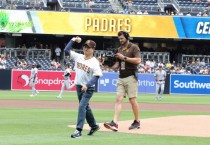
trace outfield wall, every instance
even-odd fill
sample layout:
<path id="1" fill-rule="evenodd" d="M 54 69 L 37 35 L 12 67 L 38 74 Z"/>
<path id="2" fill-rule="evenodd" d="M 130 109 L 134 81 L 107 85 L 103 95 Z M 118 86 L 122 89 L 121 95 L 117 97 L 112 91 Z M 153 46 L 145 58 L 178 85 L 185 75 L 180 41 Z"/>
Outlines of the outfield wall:
<path id="1" fill-rule="evenodd" d="M 200 75 L 167 75 L 165 89 L 164 94 L 187 94 L 206 95 L 210 95 L 210 76 Z M 0 70 L 0 89 L 3 90 L 26 90 L 26 91 L 30 90 L 29 83 L 30 71 L 22 70 Z M 36 88 L 41 91 L 60 91 L 62 82 L 63 82 L 63 76 L 62 78 L 63 72 L 61 71 L 39 71 L 38 75 L 38 79 L 37 83 Z M 116 92 L 116 85 L 118 77 L 118 73 L 104 72 L 102 77 L 100 78 L 96 87 L 96 92 Z M 156 85 L 153 74 L 138 74 L 138 81 L 139 93 L 154 94 L 155 92 Z M 71 85 L 74 84 L 75 72 L 72 72 L 71 81 Z M 77 91 L 74 86 L 71 91 Z"/>

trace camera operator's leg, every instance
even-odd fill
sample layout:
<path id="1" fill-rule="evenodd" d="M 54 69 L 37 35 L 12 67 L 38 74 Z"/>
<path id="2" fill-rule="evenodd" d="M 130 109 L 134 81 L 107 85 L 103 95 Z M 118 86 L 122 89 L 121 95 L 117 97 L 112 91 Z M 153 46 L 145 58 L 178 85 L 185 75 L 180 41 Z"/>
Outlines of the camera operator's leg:
<path id="1" fill-rule="evenodd" d="M 130 76 L 129 78 L 128 76 L 126 83 L 127 81 L 126 88 L 127 92 L 129 99 L 129 100 L 131 104 L 134 116 L 134 121 L 129 128 L 130 129 L 138 129 L 140 128 L 139 113 L 139 108 L 138 103 L 136 98 L 138 94 L 138 83 L 136 78 L 132 76 Z"/>
<path id="2" fill-rule="evenodd" d="M 113 131 L 118 131 L 118 123 L 117 125 L 119 118 L 122 108 L 122 104 L 125 94 L 125 89 L 123 81 L 123 79 L 119 78 L 117 82 L 117 95 L 115 103 L 115 110 L 114 119 L 110 122 L 108 122 L 104 123 L 104 127 Z"/>
<path id="3" fill-rule="evenodd" d="M 125 96 L 117 96 L 115 104 L 115 112 L 113 121 L 116 123 L 118 122 L 119 118 L 122 108 L 122 104 L 124 97 Z"/>

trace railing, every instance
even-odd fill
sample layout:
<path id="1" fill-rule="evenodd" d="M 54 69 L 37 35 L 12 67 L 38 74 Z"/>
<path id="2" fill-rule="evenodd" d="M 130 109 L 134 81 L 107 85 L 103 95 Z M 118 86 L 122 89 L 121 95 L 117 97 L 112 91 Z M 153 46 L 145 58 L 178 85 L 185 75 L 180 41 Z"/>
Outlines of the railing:
<path id="1" fill-rule="evenodd" d="M 51 59 L 51 50 L 49 49 L 27 49 L 11 48 L 7 48 L 5 49 L 1 48 L 0 50 L 0 54 L 4 54 L 6 56 L 11 57 L 9 58 L 24 56 L 26 58 L 47 58 Z"/>
<path id="2" fill-rule="evenodd" d="M 180 6 L 179 8 L 178 1 L 176 0 L 158 0 L 158 3 L 162 10 L 163 7 L 164 9 L 165 4 L 172 4 L 177 11 L 178 13 L 180 10 Z"/>
<path id="3" fill-rule="evenodd" d="M 58 2 L 61 8 L 63 8 L 63 0 L 58 0 Z"/>
<path id="4" fill-rule="evenodd" d="M 188 61 L 196 61 L 198 58 L 201 62 L 203 60 L 205 63 L 210 64 L 210 55 L 187 55 L 183 54 L 182 57 L 182 63 Z"/>

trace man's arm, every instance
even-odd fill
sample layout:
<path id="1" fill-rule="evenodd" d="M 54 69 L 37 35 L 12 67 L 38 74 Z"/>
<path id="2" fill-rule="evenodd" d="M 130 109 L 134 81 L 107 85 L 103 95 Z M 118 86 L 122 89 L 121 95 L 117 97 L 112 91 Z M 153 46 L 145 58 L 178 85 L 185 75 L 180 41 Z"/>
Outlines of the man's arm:
<path id="1" fill-rule="evenodd" d="M 93 77 L 86 85 L 82 86 L 81 90 L 85 92 L 86 92 L 88 88 L 92 86 L 98 81 L 99 77 L 100 76 L 93 76 Z"/>
<path id="2" fill-rule="evenodd" d="M 100 76 L 93 76 L 93 77 L 86 85 L 87 87 L 91 87 L 92 86 L 98 81 L 99 77 Z"/>
<path id="3" fill-rule="evenodd" d="M 71 39 L 66 46 L 64 50 L 65 53 L 69 54 L 69 52 L 71 48 L 74 43 L 75 42 Z"/>
<path id="4" fill-rule="evenodd" d="M 118 53 L 115 55 L 118 59 L 131 63 L 136 64 L 140 64 L 141 63 L 141 59 L 139 58 L 132 58 L 122 55 L 124 54 Z"/>
<path id="5" fill-rule="evenodd" d="M 110 68 L 113 69 L 118 69 L 119 67 L 119 61 L 118 61 Z"/>
<path id="6" fill-rule="evenodd" d="M 81 38 L 77 36 L 78 37 L 74 37 L 69 41 L 64 50 L 65 53 L 69 54 L 69 52 L 71 48 L 74 43 L 75 42 L 80 43 L 81 42 Z"/>

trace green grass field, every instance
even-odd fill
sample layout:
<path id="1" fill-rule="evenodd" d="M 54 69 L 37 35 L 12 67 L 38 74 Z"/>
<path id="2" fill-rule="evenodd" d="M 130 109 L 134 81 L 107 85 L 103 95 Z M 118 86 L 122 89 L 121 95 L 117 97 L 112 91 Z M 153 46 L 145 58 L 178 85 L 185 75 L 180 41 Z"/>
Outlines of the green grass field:
<path id="1" fill-rule="evenodd" d="M 92 136 L 87 136 L 87 131 L 83 130 L 83 136 L 78 139 L 74 139 L 70 138 L 70 134 L 75 130 L 66 126 L 76 123 L 77 113 L 77 109 L 49 109 L 41 108 L 43 109 L 31 108 L 0 108 L 0 145 L 91 145 L 95 144 L 100 145 L 138 145 L 138 144 L 143 145 L 209 145 L 210 138 L 192 137 L 169 136 L 151 135 L 146 135 L 110 132 L 104 132 L 100 131 Z M 29 97 L 30 92 L 16 91 L 0 91 L 0 100 L 7 100 L 5 99 L 14 100 L 57 100 L 55 97 L 59 92 L 41 92 L 38 96 L 33 98 Z M 161 103 L 196 104 L 203 104 L 210 105 L 210 96 L 195 96 L 173 95 L 165 95 L 164 99 Z M 141 119 L 146 118 L 162 117 L 166 116 L 183 115 L 210 115 L 210 112 L 205 113 L 199 112 L 179 112 L 157 111 L 141 111 L 140 113 Z M 110 109 L 111 110 L 94 110 L 94 114 L 98 122 L 111 121 L 114 111 Z M 115 94 L 111 93 L 96 93 L 91 101 L 98 102 L 114 102 L 115 98 Z M 137 97 L 139 102 L 152 103 L 159 103 L 154 101 L 154 95 L 149 94 L 141 94 Z M 77 101 L 76 94 L 74 93 L 65 92 L 63 96 L 63 100 L 72 101 Z M 119 120 L 130 120 L 132 117 L 132 112 L 123 110 Z"/>

